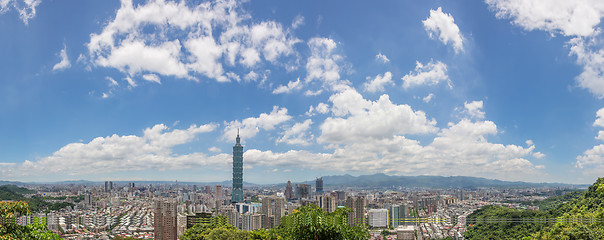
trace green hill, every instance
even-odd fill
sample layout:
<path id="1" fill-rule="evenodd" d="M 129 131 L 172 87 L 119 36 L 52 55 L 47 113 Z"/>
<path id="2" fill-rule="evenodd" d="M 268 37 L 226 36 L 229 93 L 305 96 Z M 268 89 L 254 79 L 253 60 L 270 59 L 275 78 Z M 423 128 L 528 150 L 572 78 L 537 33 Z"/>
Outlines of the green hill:
<path id="1" fill-rule="evenodd" d="M 468 239 L 585 239 L 604 239 L 604 178 L 600 178 L 584 192 L 572 192 L 562 196 L 550 198 L 533 204 L 544 210 L 520 210 L 497 206 L 486 206 L 469 215 L 467 219 L 469 226 L 465 235 Z"/>

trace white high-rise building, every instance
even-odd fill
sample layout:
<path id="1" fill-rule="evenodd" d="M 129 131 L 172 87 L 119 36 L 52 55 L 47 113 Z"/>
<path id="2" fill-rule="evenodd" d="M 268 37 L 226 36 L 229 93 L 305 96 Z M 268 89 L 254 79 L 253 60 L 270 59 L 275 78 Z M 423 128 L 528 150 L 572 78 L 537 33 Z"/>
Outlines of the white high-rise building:
<path id="1" fill-rule="evenodd" d="M 384 227 L 382 228 L 388 227 L 388 210 L 386 209 L 370 209 L 369 212 L 369 225 L 372 227 Z"/>

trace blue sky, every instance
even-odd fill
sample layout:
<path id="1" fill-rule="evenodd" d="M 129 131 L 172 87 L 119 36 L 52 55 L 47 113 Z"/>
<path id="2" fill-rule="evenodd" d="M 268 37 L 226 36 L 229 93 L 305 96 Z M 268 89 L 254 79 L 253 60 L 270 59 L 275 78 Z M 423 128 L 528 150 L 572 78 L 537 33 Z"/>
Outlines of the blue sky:
<path id="1" fill-rule="evenodd" d="M 604 40 L 601 20 L 604 16 L 604 3 L 593 1 L 486 0 L 482 1 L 382 1 L 370 4 L 362 1 L 216 1 L 98 1 L 0 0 L 0 162 L 0 179 L 25 181 L 96 180 L 149 180 L 220 181 L 230 179 L 232 146 L 239 128 L 244 146 L 244 181 L 262 183 L 309 180 L 323 175 L 362 174 L 470 176 L 539 182 L 591 183 L 604 172 L 604 108 Z"/>

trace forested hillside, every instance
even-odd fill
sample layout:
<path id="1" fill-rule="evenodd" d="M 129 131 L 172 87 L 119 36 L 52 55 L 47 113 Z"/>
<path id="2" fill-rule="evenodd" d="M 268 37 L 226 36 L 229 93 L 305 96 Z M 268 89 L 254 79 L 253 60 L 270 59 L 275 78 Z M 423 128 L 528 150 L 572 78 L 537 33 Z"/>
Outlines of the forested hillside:
<path id="1" fill-rule="evenodd" d="M 469 227 L 465 235 L 468 239 L 580 239 L 604 239 L 604 178 L 599 178 L 584 194 L 576 192 L 557 197 L 551 198 L 535 204 L 544 210 L 520 210 L 497 206 L 486 206 L 469 215 L 467 219 Z"/>

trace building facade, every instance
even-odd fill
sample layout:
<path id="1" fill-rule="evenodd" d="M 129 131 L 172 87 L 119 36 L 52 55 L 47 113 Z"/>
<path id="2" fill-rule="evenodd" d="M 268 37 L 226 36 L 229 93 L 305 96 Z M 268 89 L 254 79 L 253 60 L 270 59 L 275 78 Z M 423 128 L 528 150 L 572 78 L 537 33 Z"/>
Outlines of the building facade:
<path id="1" fill-rule="evenodd" d="M 155 239 L 162 240 L 176 240 L 178 236 L 177 231 L 177 205 L 174 201 L 164 200 L 156 200 L 154 203 L 155 212 L 154 219 L 154 229 Z"/>
<path id="2" fill-rule="evenodd" d="M 238 203 L 244 201 L 243 194 L 243 147 L 240 143 L 240 137 L 238 132 L 236 139 L 236 143 L 233 147 L 233 188 L 231 202 Z"/>

